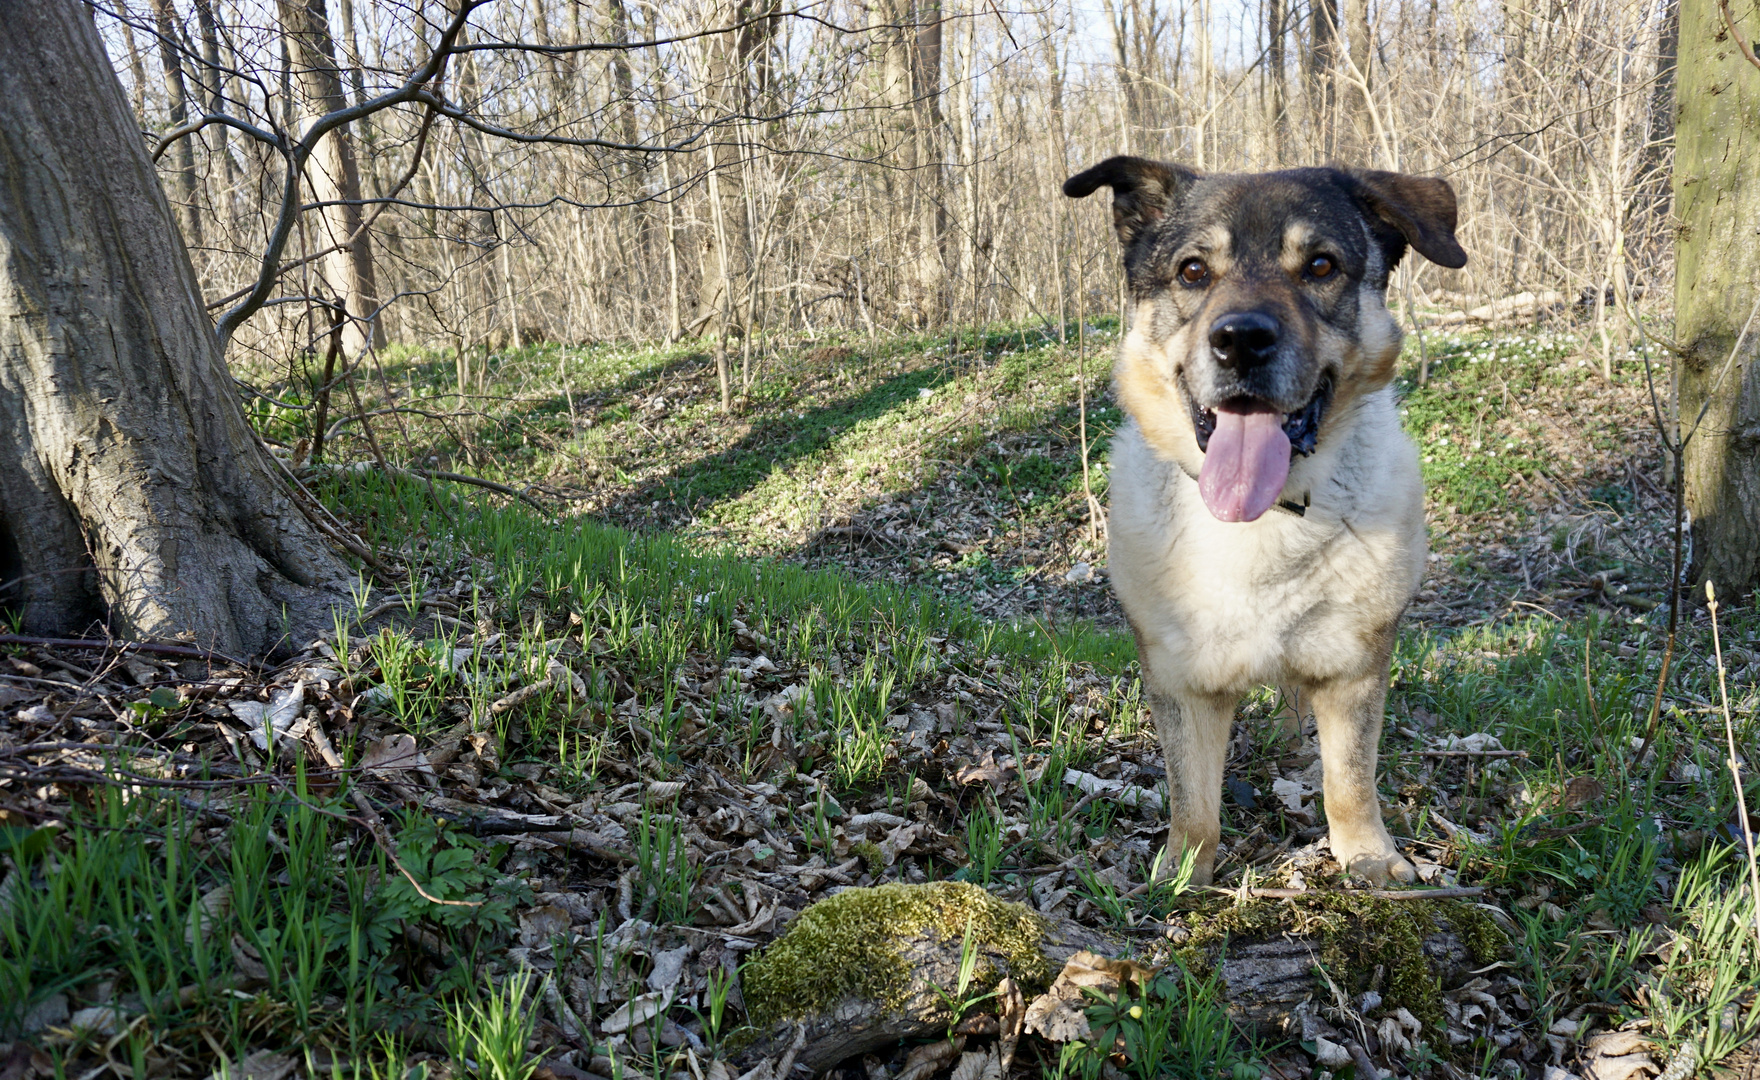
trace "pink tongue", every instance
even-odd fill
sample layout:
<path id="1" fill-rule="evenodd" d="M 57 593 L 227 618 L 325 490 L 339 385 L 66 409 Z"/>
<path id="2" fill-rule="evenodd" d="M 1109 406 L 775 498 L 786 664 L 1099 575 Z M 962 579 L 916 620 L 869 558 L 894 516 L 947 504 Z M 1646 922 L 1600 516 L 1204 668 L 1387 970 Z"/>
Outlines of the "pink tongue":
<path id="1" fill-rule="evenodd" d="M 1225 522 L 1254 521 L 1273 506 L 1281 492 L 1289 473 L 1291 445 L 1282 428 L 1283 416 L 1274 412 L 1237 413 L 1218 410 L 1199 478 L 1200 495 L 1215 518 Z"/>

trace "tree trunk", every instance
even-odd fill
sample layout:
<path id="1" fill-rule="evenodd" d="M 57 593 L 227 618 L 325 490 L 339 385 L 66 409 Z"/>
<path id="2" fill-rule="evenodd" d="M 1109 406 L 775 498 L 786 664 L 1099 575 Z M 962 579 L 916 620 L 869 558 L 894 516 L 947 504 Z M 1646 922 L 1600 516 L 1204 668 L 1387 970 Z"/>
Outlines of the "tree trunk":
<path id="1" fill-rule="evenodd" d="M 360 176 L 347 125 L 329 132 L 312 158 L 308 179 L 315 200 L 330 204 L 320 212 L 324 227 L 317 231 L 320 248 L 343 247 L 322 259 L 323 275 L 330 290 L 344 302 L 351 319 L 344 336 L 344 348 L 356 355 L 369 345 L 382 346 L 385 341 L 369 237 L 361 228 L 363 213 Z M 280 18 L 292 65 L 308 115 L 314 118 L 347 106 L 324 0 L 279 0 Z"/>
<path id="2" fill-rule="evenodd" d="M 169 0 L 152 0 L 168 104 L 168 114 L 171 128 L 180 126 L 188 120 L 187 92 L 182 63 L 177 44 L 176 14 Z M 196 203 L 196 180 L 192 141 L 186 137 L 173 146 L 176 165 L 178 203 L 181 211 L 188 241 L 199 248 L 202 243 L 202 213 Z"/>
<path id="3" fill-rule="evenodd" d="M 1288 129 L 1286 50 L 1288 11 L 1287 0 L 1266 0 L 1265 8 L 1267 37 L 1266 65 L 1267 95 L 1267 124 L 1271 138 L 1271 163 L 1273 167 L 1281 167 L 1286 164 L 1286 145 Z"/>
<path id="4" fill-rule="evenodd" d="M 201 300 L 187 251 L 88 11 L 74 0 L 0 0 L 0 190 L 0 600 L 32 633 L 85 634 L 96 621 L 118 636 L 149 639 L 180 638 L 227 652 L 262 652 L 320 624 L 330 599 L 345 594 L 348 572 L 292 502 L 248 426 Z"/>
<path id="5" fill-rule="evenodd" d="M 1374 144 L 1373 123 L 1370 113 L 1373 106 L 1369 98 L 1369 75 L 1372 57 L 1372 32 L 1367 0 L 1343 0 L 1339 16 L 1347 38 L 1347 48 L 1340 53 L 1341 111 L 1349 116 L 1349 127 L 1340 130 L 1341 152 L 1363 165 L 1377 164 L 1383 167 L 1392 167 L 1392 162 L 1376 162 L 1373 151 Z"/>
<path id="6" fill-rule="evenodd" d="M 1693 432 L 1684 453 L 1686 505 L 1692 520 L 1693 581 L 1713 580 L 1720 590 L 1744 593 L 1760 580 L 1760 317 L 1755 314 L 1760 298 L 1760 187 L 1752 181 L 1760 165 L 1760 74 L 1729 37 L 1716 0 L 1684 0 L 1680 5 L 1679 74 L 1674 193 L 1678 216 L 1675 338 L 1684 350 L 1680 370 L 1680 420 L 1684 433 Z M 1742 39 L 1751 43 L 1760 31 L 1760 3 L 1738 0 L 1729 6 Z"/>
<path id="7" fill-rule="evenodd" d="M 1337 154 L 1337 71 L 1340 66 L 1339 15 L 1338 0 L 1309 0 L 1310 26 L 1309 47 L 1304 59 L 1304 71 L 1309 97 L 1309 112 L 1318 159 L 1326 161 Z"/>

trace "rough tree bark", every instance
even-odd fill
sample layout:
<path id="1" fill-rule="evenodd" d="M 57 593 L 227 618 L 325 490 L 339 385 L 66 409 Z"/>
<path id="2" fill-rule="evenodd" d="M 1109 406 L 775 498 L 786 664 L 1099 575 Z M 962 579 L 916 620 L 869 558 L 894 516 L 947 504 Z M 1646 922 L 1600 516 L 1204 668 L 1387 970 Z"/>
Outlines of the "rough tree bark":
<path id="1" fill-rule="evenodd" d="M 329 132 L 308 166 L 310 189 L 317 200 L 329 204 L 320 212 L 324 226 L 316 242 L 325 248 L 341 246 L 322 260 L 327 285 L 344 302 L 351 320 L 344 336 L 344 349 L 356 355 L 369 345 L 382 346 L 385 340 L 370 240 L 364 229 L 360 173 L 347 125 Z M 310 120 L 348 106 L 336 57 L 336 50 L 324 0 L 279 0 L 280 17 L 292 64 Z"/>
<path id="2" fill-rule="evenodd" d="M 320 622 L 330 600 L 345 593 L 347 570 L 287 494 L 248 426 L 203 304 L 187 251 L 88 10 L 74 0 L 0 0 L 0 196 L 0 601 L 33 633 L 85 634 L 99 621 L 117 636 L 148 639 L 181 638 L 226 652 L 262 652 Z"/>
<path id="3" fill-rule="evenodd" d="M 1760 165 L 1760 73 L 1744 54 L 1760 31 L 1760 2 L 1736 0 L 1729 5 L 1739 38 L 1729 34 L 1717 0 L 1681 0 L 1674 193 L 1678 218 L 1675 338 L 1683 350 L 1679 374 L 1679 414 L 1684 435 L 1697 427 L 1684 451 L 1685 502 L 1692 519 L 1693 581 L 1713 580 L 1721 591 L 1746 592 L 1760 580 L 1760 315 L 1760 242 L 1760 186 L 1752 181 Z"/>

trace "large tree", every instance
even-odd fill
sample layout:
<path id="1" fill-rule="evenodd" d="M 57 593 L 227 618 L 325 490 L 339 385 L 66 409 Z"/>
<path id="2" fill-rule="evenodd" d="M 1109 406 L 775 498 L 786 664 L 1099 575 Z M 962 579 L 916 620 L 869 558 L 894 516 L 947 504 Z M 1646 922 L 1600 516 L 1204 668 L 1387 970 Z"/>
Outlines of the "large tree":
<path id="1" fill-rule="evenodd" d="M 1760 146 L 1760 70 L 1749 43 L 1760 33 L 1760 2 L 1735 0 L 1722 9 L 1719 0 L 1681 0 L 1679 12 L 1679 66 L 1674 193 L 1678 216 L 1675 337 L 1682 350 L 1679 381 L 1680 425 L 1687 440 L 1683 458 L 1686 504 L 1692 518 L 1693 580 L 1713 579 L 1719 587 L 1744 592 L 1760 582 L 1760 319 Z"/>
<path id="2" fill-rule="evenodd" d="M 0 603 L 36 633 L 84 634 L 97 624 L 120 637 L 181 638 L 224 651 L 260 652 L 311 625 L 349 576 L 327 540 L 301 511 L 246 422 L 170 208 L 87 8 L 74 0 L 0 0 L 0 216 Z"/>

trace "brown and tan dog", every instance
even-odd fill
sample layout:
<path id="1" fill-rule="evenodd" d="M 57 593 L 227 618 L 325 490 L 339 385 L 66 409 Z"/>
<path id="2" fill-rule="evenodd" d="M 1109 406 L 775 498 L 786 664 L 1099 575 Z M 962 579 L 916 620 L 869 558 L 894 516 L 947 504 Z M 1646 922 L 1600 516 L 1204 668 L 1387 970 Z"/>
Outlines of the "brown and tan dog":
<path id="1" fill-rule="evenodd" d="M 1396 625 L 1420 581 L 1426 554 L 1422 483 L 1416 451 L 1401 429 L 1391 386 L 1403 335 L 1383 302 L 1389 274 L 1410 247 L 1439 265 L 1458 269 L 1467 259 L 1455 238 L 1456 196 L 1444 180 L 1384 172 L 1314 168 L 1250 175 L 1211 174 L 1139 158 L 1114 157 L 1068 179 L 1063 192 L 1077 198 L 1109 186 L 1131 292 L 1131 324 L 1117 362 L 1114 387 L 1130 419 L 1113 440 L 1109 522 L 1111 579 L 1137 637 L 1143 678 L 1165 757 L 1172 818 L 1168 852 L 1197 848 L 1195 882 L 1209 883 L 1220 836 L 1219 809 L 1226 745 L 1236 703 L 1255 685 L 1277 685 L 1314 709 L 1324 770 L 1324 800 L 1333 855 L 1344 868 L 1378 883 L 1415 876 L 1383 825 L 1376 789 L 1376 761 Z"/>

